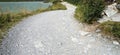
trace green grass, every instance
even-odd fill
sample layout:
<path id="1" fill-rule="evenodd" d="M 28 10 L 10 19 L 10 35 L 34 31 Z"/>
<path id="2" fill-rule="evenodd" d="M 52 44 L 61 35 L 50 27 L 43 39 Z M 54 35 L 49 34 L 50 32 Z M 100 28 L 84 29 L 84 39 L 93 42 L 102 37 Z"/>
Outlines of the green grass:
<path id="1" fill-rule="evenodd" d="M 101 13 L 102 13 L 105 7 L 104 0 L 88 0 L 90 1 L 86 0 L 82 0 L 84 1 L 80 0 L 83 2 L 79 2 L 81 3 L 77 6 L 77 8 L 75 12 L 75 18 L 81 22 L 89 24 L 91 24 L 97 21 L 98 20 L 100 20 L 98 19 L 102 17 Z"/>
<path id="2" fill-rule="evenodd" d="M 19 22 L 25 17 L 31 16 L 39 13 L 48 11 L 57 10 L 64 10 L 67 8 L 59 2 L 55 4 L 54 4 L 46 9 L 40 9 L 33 11 L 31 11 L 23 10 L 18 13 L 12 13 L 8 12 L 2 13 L 1 11 L 0 16 L 0 43 L 1 41 L 2 40 L 4 35 L 5 35 L 8 30 L 9 29 L 13 26 Z"/>
<path id="3" fill-rule="evenodd" d="M 57 3 L 53 3 L 53 6 L 51 6 L 50 5 L 49 10 L 66 10 L 67 9 L 64 5 L 59 2 L 55 2 Z"/>
<path id="4" fill-rule="evenodd" d="M 118 4 L 119 3 L 120 5 L 120 0 L 116 0 Z"/>
<path id="5" fill-rule="evenodd" d="M 8 31 L 7 30 L 20 21 L 25 17 L 32 15 L 33 15 L 32 12 L 26 11 L 22 11 L 19 13 L 9 13 L 11 12 L 1 13 L 0 16 L 0 39 L 2 39 L 4 34 Z"/>
<path id="6" fill-rule="evenodd" d="M 75 13 L 75 15 L 74 15 L 77 20 L 83 23 L 92 24 L 96 22 L 98 20 L 100 20 L 98 19 L 102 17 L 102 15 L 101 14 L 105 8 L 105 1 L 103 0 L 64 0 L 72 4 L 77 6 Z"/>
<path id="7" fill-rule="evenodd" d="M 64 7 L 63 3 L 62 5 L 61 2 L 56 2 L 58 3 L 53 3 L 53 5 L 48 7 L 47 9 L 39 9 L 35 11 L 32 12 L 37 14 L 38 13 L 39 13 L 47 11 L 58 10 L 66 10 L 67 9 L 65 5 Z"/>
<path id="8" fill-rule="evenodd" d="M 81 2 L 83 1 L 81 0 L 63 0 L 70 3 L 74 5 L 77 5 Z"/>
<path id="9" fill-rule="evenodd" d="M 100 24 L 98 28 L 100 28 L 101 29 L 103 34 L 116 37 L 120 38 L 120 22 L 106 21 L 108 22 L 105 22 L 101 24 Z"/>

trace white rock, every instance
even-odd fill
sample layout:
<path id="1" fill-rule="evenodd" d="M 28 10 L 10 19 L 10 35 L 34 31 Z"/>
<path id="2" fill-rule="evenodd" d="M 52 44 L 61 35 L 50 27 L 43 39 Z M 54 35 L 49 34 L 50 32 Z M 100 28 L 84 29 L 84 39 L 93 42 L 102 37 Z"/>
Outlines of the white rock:
<path id="1" fill-rule="evenodd" d="M 101 32 L 101 30 L 99 29 L 97 29 L 96 32 L 97 33 Z"/>
<path id="2" fill-rule="evenodd" d="M 43 45 L 40 41 L 33 42 L 36 44 L 34 44 L 36 48 L 40 48 L 44 46 Z"/>
<path id="3" fill-rule="evenodd" d="M 115 41 L 113 41 L 113 44 L 118 45 L 119 45 L 119 42 Z"/>
<path id="4" fill-rule="evenodd" d="M 102 54 L 105 55 L 107 54 Z"/>
<path id="5" fill-rule="evenodd" d="M 118 12 L 117 8 L 116 7 L 117 4 L 115 3 L 111 5 L 109 5 L 106 9 L 105 11 L 104 9 L 104 11 L 108 17 L 110 17 Z"/>
<path id="6" fill-rule="evenodd" d="M 78 39 L 73 37 L 71 37 L 71 40 L 74 42 L 78 42 Z"/>
<path id="7" fill-rule="evenodd" d="M 89 33 L 90 32 L 79 31 L 82 36 L 88 35 Z"/>
<path id="8" fill-rule="evenodd" d="M 93 47 L 91 45 L 87 45 L 88 49 L 89 48 Z"/>

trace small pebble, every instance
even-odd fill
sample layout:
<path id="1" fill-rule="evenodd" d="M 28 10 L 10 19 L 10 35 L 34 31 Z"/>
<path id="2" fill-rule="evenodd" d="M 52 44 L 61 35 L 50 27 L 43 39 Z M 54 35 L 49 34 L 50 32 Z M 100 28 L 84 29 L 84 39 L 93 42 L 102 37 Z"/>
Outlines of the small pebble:
<path id="1" fill-rule="evenodd" d="M 94 32 L 98 33 L 101 32 L 101 31 L 102 30 L 98 29 Z"/>
<path id="2" fill-rule="evenodd" d="M 115 41 L 113 41 L 113 44 L 118 45 L 119 45 L 119 42 Z"/>

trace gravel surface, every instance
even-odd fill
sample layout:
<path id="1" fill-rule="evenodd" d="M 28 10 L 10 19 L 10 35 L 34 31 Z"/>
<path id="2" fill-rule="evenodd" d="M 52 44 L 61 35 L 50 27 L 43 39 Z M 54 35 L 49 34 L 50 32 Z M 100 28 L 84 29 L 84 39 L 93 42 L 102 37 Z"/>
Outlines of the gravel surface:
<path id="1" fill-rule="evenodd" d="M 62 10 L 52 11 L 46 12 L 29 17 L 18 24 L 14 27 L 9 30 L 8 34 L 4 40 L 3 39 L 2 45 L 0 50 L 0 54 L 3 55 L 120 55 L 120 47 L 119 43 L 115 42 L 114 43 L 111 41 L 105 38 L 102 38 L 102 35 L 97 33 L 92 32 L 94 33 L 86 32 L 82 31 L 83 25 L 77 22 L 73 16 L 75 8 L 75 7 L 69 4 L 64 2 L 63 4 L 67 6 L 68 9 L 66 10 Z M 113 44 L 116 43 L 118 44 Z"/>

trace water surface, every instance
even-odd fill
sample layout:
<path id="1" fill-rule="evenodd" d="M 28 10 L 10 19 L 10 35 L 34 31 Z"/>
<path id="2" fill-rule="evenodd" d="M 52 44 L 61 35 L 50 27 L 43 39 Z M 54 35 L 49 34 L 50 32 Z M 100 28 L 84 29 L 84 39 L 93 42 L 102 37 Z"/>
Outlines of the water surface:
<path id="1" fill-rule="evenodd" d="M 32 11 L 42 8 L 46 8 L 50 6 L 51 4 L 51 3 L 37 2 L 0 2 L 0 11 L 4 12 L 8 11 L 13 12 L 18 12 L 22 10 L 27 10 Z"/>

